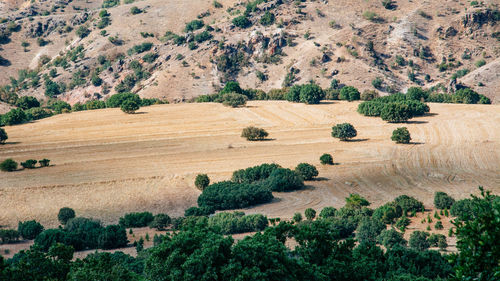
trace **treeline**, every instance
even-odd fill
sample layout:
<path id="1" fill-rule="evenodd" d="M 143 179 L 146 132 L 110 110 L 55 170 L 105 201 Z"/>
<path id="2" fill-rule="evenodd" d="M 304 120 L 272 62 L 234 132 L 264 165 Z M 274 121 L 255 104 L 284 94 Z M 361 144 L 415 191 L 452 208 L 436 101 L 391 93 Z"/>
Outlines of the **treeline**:
<path id="1" fill-rule="evenodd" d="M 120 252 L 91 254 L 84 258 L 73 261 L 74 247 L 54 241 L 47 250 L 37 244 L 7 260 L 0 257 L 0 280 L 219 280 L 388 280 L 392 281 L 411 280 L 495 280 L 498 270 L 499 251 L 497 242 L 500 237 L 498 218 L 500 211 L 500 198 L 482 190 L 481 196 L 457 201 L 443 193 L 436 193 L 435 204 L 446 208 L 465 204 L 468 216 L 456 218 L 452 235 L 456 235 L 458 252 L 447 256 L 429 248 L 446 242 L 442 235 L 433 235 L 420 231 L 412 232 L 409 242 L 403 238 L 402 231 L 396 228 L 386 228 L 383 215 L 390 207 L 410 216 L 415 212 L 422 211 L 422 203 L 410 196 L 401 196 L 381 207 L 374 210 L 368 208 L 369 202 L 361 196 L 353 194 L 346 198 L 346 205 L 338 210 L 332 207 L 324 208 L 317 218 L 315 210 L 309 209 L 304 213 L 308 219 L 304 221 L 295 216 L 293 221 L 281 221 L 271 218 L 272 226 L 266 227 L 267 221 L 262 217 L 240 213 L 223 213 L 210 217 L 188 217 L 175 221 L 177 231 L 155 237 L 153 248 L 139 250 L 136 258 Z M 73 213 L 67 209 L 59 219 L 68 219 L 65 226 L 58 231 L 68 231 L 76 228 L 68 224 L 97 224 L 91 220 L 72 217 Z M 262 231 L 238 241 L 225 234 L 248 230 L 247 225 Z M 131 215 L 142 223 L 151 220 L 152 214 Z M 32 228 L 26 228 L 23 222 L 23 231 L 34 228 L 39 232 L 41 226 L 31 221 Z M 287 241 L 295 240 L 293 248 L 287 248 Z M 93 236 L 93 228 L 89 228 L 88 236 Z"/>
<path id="2" fill-rule="evenodd" d="M 120 107 L 128 101 L 132 101 L 139 106 L 149 106 L 155 104 L 161 104 L 168 103 L 167 101 L 163 101 L 155 98 L 151 99 L 141 99 L 137 94 L 127 93 L 114 94 L 107 101 L 95 100 L 87 101 L 85 104 L 77 103 L 72 106 L 64 101 L 56 100 L 50 100 L 45 107 L 42 107 L 39 101 L 33 97 L 20 97 L 15 104 L 19 108 L 12 109 L 7 113 L 3 115 L 0 115 L 0 126 L 4 126 L 20 124 L 49 117 L 57 114 L 88 110 Z"/>

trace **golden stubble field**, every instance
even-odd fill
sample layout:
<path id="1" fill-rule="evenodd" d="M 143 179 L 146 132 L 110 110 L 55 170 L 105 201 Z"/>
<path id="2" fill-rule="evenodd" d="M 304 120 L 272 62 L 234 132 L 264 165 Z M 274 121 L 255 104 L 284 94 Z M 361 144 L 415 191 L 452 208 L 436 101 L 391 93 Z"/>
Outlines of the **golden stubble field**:
<path id="1" fill-rule="evenodd" d="M 211 103 L 158 105 L 141 109 L 137 115 L 127 115 L 116 108 L 59 115 L 32 123 L 5 128 L 9 136 L 8 144 L 0 146 L 0 160 L 12 158 L 19 162 L 29 159 L 51 159 L 51 167 L 0 174 L 0 225 L 15 227 L 19 220 L 37 219 L 47 226 L 57 226 L 57 213 L 59 208 L 67 206 L 74 208 L 79 216 L 96 217 L 107 223 L 115 223 L 125 212 L 140 211 L 165 212 L 175 217 L 182 215 L 185 209 L 195 205 L 199 192 L 194 186 L 194 179 L 197 173 L 207 173 L 212 181 L 228 180 L 234 170 L 268 162 L 274 162 L 293 169 L 299 162 L 307 162 L 318 166 L 320 180 L 307 182 L 307 188 L 301 191 L 288 193 L 276 193 L 274 202 L 244 210 L 248 213 L 262 213 L 272 217 L 290 218 L 295 212 L 311 207 L 319 210 L 326 206 L 341 207 L 348 193 L 360 193 L 377 206 L 403 194 L 414 196 L 431 208 L 434 191 L 445 191 L 457 198 L 465 198 L 471 193 L 477 193 L 478 184 L 497 193 L 500 189 L 500 105 L 472 105 L 430 104 L 431 115 L 414 119 L 407 124 L 389 124 L 378 118 L 368 118 L 356 113 L 358 102 L 330 102 L 317 105 L 296 104 L 282 101 L 252 101 L 247 107 L 234 109 Z M 341 142 L 331 137 L 331 125 L 344 122 L 352 123 L 359 132 L 355 141 Z M 260 142 L 248 142 L 240 137 L 241 129 L 250 125 L 262 127 L 269 132 L 272 140 Z M 410 130 L 414 144 L 398 145 L 389 140 L 392 130 L 405 125 Z M 321 166 L 318 159 L 322 153 L 332 153 L 337 166 Z"/>

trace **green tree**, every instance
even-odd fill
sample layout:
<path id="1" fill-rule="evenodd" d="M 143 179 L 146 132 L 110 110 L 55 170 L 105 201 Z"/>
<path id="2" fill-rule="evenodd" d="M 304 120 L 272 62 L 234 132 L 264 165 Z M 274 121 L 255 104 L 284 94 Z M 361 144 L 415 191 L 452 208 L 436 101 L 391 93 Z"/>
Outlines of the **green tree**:
<path id="1" fill-rule="evenodd" d="M 292 218 L 294 222 L 298 223 L 302 221 L 303 218 L 302 217 L 301 213 L 298 212 L 294 214 L 293 218 Z"/>
<path id="2" fill-rule="evenodd" d="M 203 174 L 198 174 L 195 179 L 195 185 L 198 189 L 202 191 L 210 184 L 210 180 L 208 176 L 209 175 Z"/>
<path id="3" fill-rule="evenodd" d="M 500 197 L 491 195 L 491 193 L 480 186 L 481 196 L 472 196 L 470 204 L 473 216 L 463 219 L 459 217 L 453 222 L 456 229 L 457 245 L 458 253 L 451 254 L 451 261 L 454 266 L 454 280 L 496 280 L 500 274 L 500 267 L 498 263 L 500 259 L 500 228 Z"/>
<path id="4" fill-rule="evenodd" d="M 403 237 L 403 234 L 393 229 L 385 229 L 387 230 L 382 230 L 382 231 L 377 237 L 377 242 L 382 245 L 388 249 L 398 246 L 406 246 L 407 242 Z"/>
<path id="5" fill-rule="evenodd" d="M 158 230 L 165 230 L 172 222 L 172 220 L 169 215 L 165 214 L 157 214 L 156 216 L 155 214 L 153 221 L 149 224 L 150 228 L 154 228 Z"/>
<path id="6" fill-rule="evenodd" d="M 450 209 L 455 202 L 455 200 L 450 196 L 444 192 L 436 192 L 434 196 L 434 206 L 439 209 L 443 210 L 444 209 Z"/>
<path id="7" fill-rule="evenodd" d="M 347 208 L 352 208 L 359 209 L 362 207 L 368 206 L 370 205 L 369 201 L 365 199 L 365 198 L 358 194 L 354 193 L 355 194 L 351 194 L 345 199 Z"/>
<path id="8" fill-rule="evenodd" d="M 66 224 L 70 219 L 75 218 L 75 211 L 72 209 L 68 207 L 64 207 L 60 209 L 58 213 L 58 218 L 59 222 L 63 225 L 67 225 Z"/>
<path id="9" fill-rule="evenodd" d="M 332 137 L 337 138 L 338 138 L 342 141 L 346 141 L 357 136 L 357 132 L 355 128 L 351 124 L 347 123 L 341 123 L 343 124 L 338 124 L 332 127 L 332 134 L 331 132 Z"/>
<path id="10" fill-rule="evenodd" d="M 29 169 L 34 169 L 37 162 L 37 160 L 31 159 L 27 160 L 25 162 L 21 162 L 21 166 L 24 168 Z"/>
<path id="11" fill-rule="evenodd" d="M 386 228 L 385 224 L 384 224 L 378 220 L 369 218 L 363 218 L 359 224 L 356 230 L 356 236 L 357 240 L 361 243 L 366 242 L 376 242 L 376 238 L 381 232 L 383 230 Z"/>
<path id="12" fill-rule="evenodd" d="M 140 107 L 138 103 L 133 100 L 129 100 L 131 99 L 124 101 L 121 106 L 121 110 L 126 113 L 129 114 L 134 114 Z"/>
<path id="13" fill-rule="evenodd" d="M 268 136 L 268 132 L 261 128 L 253 127 L 254 126 L 250 126 L 245 128 L 244 128 L 242 132 L 241 137 L 245 138 L 250 141 L 258 141 L 263 140 Z"/>
<path id="14" fill-rule="evenodd" d="M 290 191 L 300 189 L 304 186 L 303 180 L 301 176 L 293 170 L 282 168 L 276 168 L 270 175 L 262 184 L 271 190 L 271 191 L 282 192 Z"/>
<path id="15" fill-rule="evenodd" d="M 313 179 L 318 176 L 319 173 L 318 172 L 315 166 L 312 165 L 307 163 L 299 163 L 295 169 L 295 172 L 300 175 L 301 175 L 303 179 L 308 181 Z"/>
<path id="16" fill-rule="evenodd" d="M 330 154 L 324 153 L 326 154 L 323 154 L 320 158 L 320 163 L 324 165 L 332 165 L 334 164 L 332 155 Z"/>
<path id="17" fill-rule="evenodd" d="M 8 158 L 0 163 L 0 170 L 4 171 L 5 172 L 11 172 L 17 170 L 18 165 L 17 162 L 10 158 Z"/>
<path id="18" fill-rule="evenodd" d="M 6 125 L 14 125 L 21 124 L 27 121 L 28 121 L 27 118 L 26 114 L 22 109 L 18 108 L 14 108 L 9 111 L 9 112 L 2 116 L 2 122 Z"/>
<path id="19" fill-rule="evenodd" d="M 307 208 L 305 211 L 305 217 L 309 220 L 313 220 L 316 216 L 316 212 L 315 210 L 311 208 Z"/>
<path id="20" fill-rule="evenodd" d="M 430 242 L 426 239 L 429 237 L 429 233 L 421 231 L 414 231 L 410 236 L 409 242 L 409 246 L 417 250 L 423 251 L 429 248 L 430 246 Z"/>
<path id="21" fill-rule="evenodd" d="M 27 96 L 23 96 L 16 101 L 16 106 L 24 110 L 28 110 L 28 109 L 36 107 L 40 107 L 40 103 L 35 97 Z"/>
<path id="22" fill-rule="evenodd" d="M 339 98 L 342 100 L 354 101 L 360 99 L 360 92 L 355 87 L 349 86 L 344 86 L 340 91 Z"/>
<path id="23" fill-rule="evenodd" d="M 0 144 L 5 144 L 5 142 L 8 138 L 8 136 L 6 132 L 3 128 L 0 128 Z"/>
<path id="24" fill-rule="evenodd" d="M 320 218 L 325 218 L 334 217 L 336 212 L 336 209 L 333 207 L 326 207 L 322 209 L 319 215 Z"/>
<path id="25" fill-rule="evenodd" d="M 85 38 L 86 37 L 90 34 L 91 30 L 86 27 L 87 26 L 82 25 L 80 26 L 76 29 L 76 35 L 81 38 Z"/>
<path id="26" fill-rule="evenodd" d="M 18 231 L 23 238 L 26 239 L 31 240 L 36 238 L 44 229 L 44 227 L 38 222 L 34 220 L 30 220 L 30 221 L 19 222 L 18 225 Z"/>
<path id="27" fill-rule="evenodd" d="M 260 23 L 265 26 L 269 26 L 273 24 L 275 21 L 275 15 L 272 13 L 268 11 L 266 11 L 266 12 L 260 19 Z"/>
<path id="28" fill-rule="evenodd" d="M 393 103 L 389 103 L 385 104 L 380 113 L 380 118 L 381 116 L 382 120 L 394 123 L 398 123 L 405 122 L 413 117 L 412 112 L 408 105 L 400 102 L 397 102 Z"/>
<path id="29" fill-rule="evenodd" d="M 318 85 L 314 84 L 306 84 L 301 87 L 299 97 L 301 102 L 308 104 L 317 104 L 324 98 L 325 94 L 323 90 Z"/>
<path id="30" fill-rule="evenodd" d="M 83 259 L 79 259 L 74 262 L 68 275 L 67 280 L 72 281 L 92 281 L 97 280 L 120 281 L 138 281 L 143 280 L 142 274 L 143 268 L 143 262 L 129 255 L 119 252 L 110 253 L 106 252 L 102 252 L 98 253 L 91 253 Z"/>
<path id="31" fill-rule="evenodd" d="M 394 142 L 399 143 L 407 144 L 411 141 L 411 137 L 409 132 L 407 128 L 405 127 L 400 127 L 393 131 L 391 138 Z"/>
<path id="32" fill-rule="evenodd" d="M 246 16 L 242 15 L 237 17 L 232 20 L 233 25 L 234 25 L 241 28 L 247 28 L 251 26 L 252 24 L 251 22 Z"/>

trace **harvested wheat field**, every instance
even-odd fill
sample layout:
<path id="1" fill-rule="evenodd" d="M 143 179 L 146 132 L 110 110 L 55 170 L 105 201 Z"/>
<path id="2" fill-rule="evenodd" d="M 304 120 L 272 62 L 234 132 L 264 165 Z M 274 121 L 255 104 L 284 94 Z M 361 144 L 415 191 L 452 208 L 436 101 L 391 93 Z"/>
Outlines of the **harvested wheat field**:
<path id="1" fill-rule="evenodd" d="M 326 206 L 340 207 L 349 193 L 360 193 L 377 206 L 401 194 L 413 195 L 431 207 L 434 191 L 445 191 L 456 198 L 463 198 L 477 191 L 477 186 L 482 185 L 496 193 L 500 192 L 500 105 L 484 105 L 430 104 L 431 112 L 428 116 L 417 118 L 406 124 L 389 124 L 378 118 L 364 117 L 356 112 L 357 102 L 331 102 L 314 105 L 297 104 L 280 101 L 252 101 L 244 108 L 230 108 L 211 103 L 159 105 L 142 108 L 138 114 L 128 115 L 116 108 L 59 115 L 32 123 L 5 128 L 9 136 L 8 143 L 0 147 L 0 159 L 11 158 L 17 161 L 47 158 L 51 160 L 51 167 L 0 174 L 0 224 L 15 227 L 18 221 L 35 218 L 47 226 L 57 226 L 57 211 L 65 205 L 74 208 L 78 215 L 98 218 L 106 222 L 116 222 L 125 212 L 136 211 L 164 212 L 174 216 L 182 215 L 185 208 L 195 205 L 199 192 L 193 184 L 196 173 L 207 173 L 213 182 L 228 179 L 234 170 L 268 162 L 274 162 L 291 169 L 301 162 L 307 162 L 318 166 L 320 180 L 309 182 L 306 189 L 296 192 L 275 194 L 276 201 L 244 211 L 248 213 L 262 213 L 272 217 L 290 217 L 296 212 L 311 207 L 318 210 Z M 344 122 L 352 123 L 358 131 L 358 137 L 349 142 L 341 142 L 331 137 L 331 125 Z M 250 125 L 261 127 L 269 131 L 271 140 L 259 142 L 248 142 L 240 137 L 241 129 Z M 414 142 L 408 145 L 398 145 L 390 140 L 392 130 L 402 126 L 408 127 Z M 332 153 L 337 166 L 320 166 L 318 158 L 324 153 Z"/>

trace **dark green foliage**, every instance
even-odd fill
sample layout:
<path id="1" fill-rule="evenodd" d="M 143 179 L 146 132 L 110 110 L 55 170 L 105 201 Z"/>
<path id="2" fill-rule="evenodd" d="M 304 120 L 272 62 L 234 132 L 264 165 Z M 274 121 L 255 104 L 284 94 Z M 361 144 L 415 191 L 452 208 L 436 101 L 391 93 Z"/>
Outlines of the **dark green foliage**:
<path id="1" fill-rule="evenodd" d="M 66 224 L 64 230 L 65 231 L 64 244 L 73 246 L 75 250 L 94 249 L 98 247 L 98 239 L 104 229 L 100 221 L 88 218 L 80 217 L 76 217 L 69 220 Z M 61 240 L 56 242 L 62 242 Z M 35 239 L 35 243 L 37 242 Z"/>
<path id="2" fill-rule="evenodd" d="M 343 124 L 338 124 L 332 127 L 332 134 L 331 132 L 332 137 L 337 138 L 338 138 L 342 141 L 346 141 L 357 136 L 357 132 L 355 128 L 351 124 L 347 123 L 341 123 Z"/>
<path id="3" fill-rule="evenodd" d="M 438 230 L 442 230 L 444 228 L 442 223 L 441 221 L 437 221 L 435 225 L 435 229 Z"/>
<path id="4" fill-rule="evenodd" d="M 0 123 L 6 125 L 15 125 L 24 123 L 28 121 L 27 118 L 26 114 L 23 110 L 18 108 L 13 108 L 15 109 L 12 109 L 7 113 L 1 116 L 1 121 Z"/>
<path id="5" fill-rule="evenodd" d="M 430 242 L 426 239 L 429 237 L 429 233 L 421 231 L 415 231 L 411 233 L 409 241 L 409 246 L 417 250 L 423 251 L 429 248 L 430 246 Z"/>
<path id="6" fill-rule="evenodd" d="M 243 16 L 239 16 L 233 19 L 232 22 L 235 26 L 242 28 L 247 28 L 251 26 L 252 24 L 252 23 L 246 16 L 242 15 Z"/>
<path id="7" fill-rule="evenodd" d="M 123 102 L 120 108 L 121 108 L 122 111 L 128 114 L 132 114 L 140 108 L 139 103 L 136 102 L 136 101 L 129 99 Z"/>
<path id="8" fill-rule="evenodd" d="M 400 206 L 403 211 L 403 213 L 410 212 L 414 212 L 412 211 L 418 212 L 423 211 L 424 207 L 423 203 L 412 197 L 405 195 L 401 195 L 394 199 L 395 203 Z"/>
<path id="9" fill-rule="evenodd" d="M 104 0 L 102 6 L 102 8 L 108 8 L 116 6 L 120 4 L 120 1 L 118 0 Z"/>
<path id="10" fill-rule="evenodd" d="M 210 206 L 205 206 L 201 207 L 191 207 L 185 210 L 185 217 L 196 216 L 207 216 L 213 214 L 215 211 L 214 207 Z M 176 221 L 174 218 L 173 222 L 174 226 L 174 230 L 176 228 L 175 225 L 176 225 Z"/>
<path id="11" fill-rule="evenodd" d="M 450 196 L 444 192 L 436 192 L 434 196 L 434 206 L 439 209 L 443 210 L 444 209 L 450 209 L 455 202 L 455 200 Z"/>
<path id="12" fill-rule="evenodd" d="M 358 194 L 354 193 L 355 194 L 350 194 L 349 197 L 345 198 L 346 203 L 345 207 L 348 208 L 356 209 L 360 209 L 363 207 L 368 206 L 370 205 L 369 201 L 365 199 L 365 198 Z"/>
<path id="13" fill-rule="evenodd" d="M 304 213 L 306 218 L 311 221 L 312 220 L 316 217 L 316 212 L 315 210 L 311 208 L 307 208 Z"/>
<path id="14" fill-rule="evenodd" d="M 294 102 L 299 102 L 300 100 L 300 92 L 302 88 L 302 86 L 300 85 L 295 85 L 291 87 L 290 87 L 286 95 L 286 99 L 289 101 Z"/>
<path id="15" fill-rule="evenodd" d="M 0 163 L 0 170 L 6 172 L 11 172 L 17 170 L 18 165 L 17 162 L 10 158 L 8 158 Z"/>
<path id="16" fill-rule="evenodd" d="M 301 102 L 308 104 L 317 104 L 324 98 L 325 94 L 324 92 L 318 85 L 314 84 L 307 84 L 301 86 L 300 93 L 299 97 Z"/>
<path id="17" fill-rule="evenodd" d="M 398 123 L 405 122 L 409 119 L 412 118 L 412 114 L 410 109 L 408 105 L 401 103 L 387 103 L 389 104 L 385 104 L 381 111 L 380 116 L 382 120 L 394 123 Z"/>
<path id="18" fill-rule="evenodd" d="M 264 129 L 251 126 L 243 129 L 241 136 L 241 137 L 245 138 L 250 141 L 255 141 L 264 140 L 268 135 L 267 131 L 264 130 Z"/>
<path id="19" fill-rule="evenodd" d="M 46 90 L 45 91 L 45 95 L 49 97 L 53 97 L 62 93 L 63 91 L 61 88 L 61 86 L 55 82 L 50 80 L 51 79 L 47 79 L 46 81 L 45 79 L 45 86 Z"/>
<path id="20" fill-rule="evenodd" d="M 339 99 L 344 100 L 352 101 L 359 100 L 360 98 L 360 92 L 355 87 L 349 86 L 345 86 L 347 87 L 344 87 L 340 90 Z"/>
<path id="21" fill-rule="evenodd" d="M 195 185 L 198 189 L 202 191 L 210 184 L 210 180 L 208 176 L 205 174 L 198 174 L 195 179 Z"/>
<path id="22" fill-rule="evenodd" d="M 20 222 L 18 224 L 18 231 L 21 236 L 25 239 L 31 240 L 36 238 L 44 229 L 44 228 L 41 224 L 34 220 L 30 220 L 32 221 L 28 221 Z"/>
<path id="23" fill-rule="evenodd" d="M 302 221 L 302 217 L 301 213 L 295 213 L 292 219 L 294 222 L 298 223 Z"/>
<path id="24" fill-rule="evenodd" d="M 380 221 L 375 219 L 365 218 L 360 221 L 360 222 L 356 230 L 356 238 L 360 243 L 367 242 L 376 242 L 376 239 L 379 234 L 386 228 L 385 224 Z"/>
<path id="25" fill-rule="evenodd" d="M 87 28 L 88 27 L 81 25 L 83 26 L 79 26 L 76 30 L 76 35 L 81 38 L 85 38 L 86 37 L 90 34 L 91 30 Z"/>
<path id="26" fill-rule="evenodd" d="M 235 93 L 227 93 L 222 96 L 223 98 L 223 102 L 222 102 L 225 106 L 229 106 L 234 108 L 238 107 L 243 106 L 246 104 L 248 98 L 244 95 Z"/>
<path id="27" fill-rule="evenodd" d="M 50 247 L 58 243 L 63 243 L 68 240 L 66 232 L 61 229 L 48 229 L 41 232 L 41 233 L 37 235 L 34 242 L 35 242 L 36 246 L 40 248 L 40 250 L 45 252 L 49 250 Z"/>
<path id="28" fill-rule="evenodd" d="M 274 198 L 270 190 L 265 186 L 258 184 L 237 183 L 226 181 L 225 182 L 221 182 L 210 185 L 206 188 L 198 198 L 198 205 L 201 207 L 211 207 L 217 210 L 222 210 L 244 208 L 255 205 L 269 202 Z"/>
<path id="29" fill-rule="evenodd" d="M 172 222 L 172 220 L 169 215 L 165 214 L 159 214 L 155 215 L 153 220 L 149 225 L 150 228 L 154 228 L 158 230 L 165 230 Z"/>
<path id="30" fill-rule="evenodd" d="M 393 131 L 391 138 L 391 140 L 397 143 L 400 143 L 407 144 L 411 141 L 411 137 L 409 132 L 407 128 L 405 127 L 400 127 Z"/>
<path id="31" fill-rule="evenodd" d="M 445 278 L 452 272 L 451 267 L 446 258 L 440 255 L 439 252 L 433 251 L 421 251 L 410 248 L 400 247 L 402 246 L 396 246 L 388 250 L 385 255 L 388 275 L 396 275 L 406 274 L 412 277 L 408 279 L 394 279 L 397 280 L 431 280 L 438 277 Z M 419 278 L 430 278 L 428 279 L 417 279 L 417 276 L 422 276 Z"/>
<path id="32" fill-rule="evenodd" d="M 0 128 L 0 144 L 4 144 L 5 142 L 8 138 L 8 136 L 6 132 L 3 128 Z"/>
<path id="33" fill-rule="evenodd" d="M 30 159 L 20 163 L 23 168 L 30 169 L 34 169 L 36 164 L 39 161 L 32 159 Z"/>
<path id="34" fill-rule="evenodd" d="M 275 169 L 282 168 L 276 164 L 262 164 L 257 166 L 256 166 L 238 170 L 233 172 L 232 181 L 238 183 L 252 183 L 258 181 L 264 180 L 268 178 Z"/>
<path id="35" fill-rule="evenodd" d="M 92 253 L 83 259 L 79 259 L 72 265 L 71 270 L 68 276 L 68 280 L 73 281 L 93 281 L 97 280 L 118 281 L 138 281 L 144 279 L 141 277 L 144 267 L 144 262 L 140 259 L 135 258 L 122 252 L 106 253 L 108 252 L 103 252 L 99 253 Z"/>
<path id="36" fill-rule="evenodd" d="M 481 98 L 481 96 L 476 92 L 468 88 L 464 88 L 466 89 L 461 89 L 456 91 L 453 95 L 453 102 L 455 103 L 474 104 L 478 103 Z"/>
<path id="37" fill-rule="evenodd" d="M 15 105 L 20 108 L 24 110 L 27 110 L 31 108 L 38 107 L 40 106 L 40 105 L 39 101 L 35 98 L 30 96 L 23 96 L 17 100 Z"/>
<path id="38" fill-rule="evenodd" d="M 334 164 L 332 155 L 330 154 L 324 153 L 326 154 L 323 154 L 320 158 L 320 160 L 321 164 L 326 165 L 332 165 Z"/>
<path id="39" fill-rule="evenodd" d="M 71 105 L 65 102 L 60 100 L 57 100 L 49 104 L 49 107 L 53 110 L 58 114 L 60 114 L 66 112 L 70 112 L 71 110 Z"/>
<path id="40" fill-rule="evenodd" d="M 85 103 L 85 109 L 88 110 L 93 110 L 106 108 L 106 103 L 104 101 L 96 100 L 92 100 Z"/>
<path id="41" fill-rule="evenodd" d="M 265 26 L 269 26 L 273 24 L 274 24 L 275 20 L 275 15 L 272 13 L 268 11 L 266 11 L 266 12 L 260 19 L 260 23 Z"/>
<path id="42" fill-rule="evenodd" d="M 382 231 L 377 237 L 377 242 L 382 245 L 388 249 L 398 246 L 406 246 L 407 242 L 403 237 L 403 234 L 393 229 L 389 229 L 387 230 L 382 230 Z"/>
<path id="43" fill-rule="evenodd" d="M 301 176 L 305 180 L 311 180 L 318 176 L 319 173 L 318 172 L 315 166 L 312 165 L 307 163 L 299 163 L 295 169 L 295 172 Z"/>
<path id="44" fill-rule="evenodd" d="M 18 231 L 13 229 L 0 229 L 0 245 L 3 244 L 15 243 L 15 242 L 19 241 L 19 239 L 20 235 Z M 1 271 L 1 266 L 0 269 Z"/>
<path id="45" fill-rule="evenodd" d="M 129 213 L 119 219 L 119 224 L 127 228 L 136 227 L 144 227 L 149 225 L 154 219 L 154 217 L 152 213 L 148 212 L 138 212 L 134 213 Z"/>
<path id="46" fill-rule="evenodd" d="M 377 89 L 381 89 L 382 87 L 383 79 L 379 77 L 377 77 L 373 80 L 372 81 L 372 86 Z"/>
<path id="47" fill-rule="evenodd" d="M 184 30 L 185 32 L 189 32 L 194 31 L 200 29 L 204 26 L 204 22 L 201 20 L 194 20 L 186 24 L 186 26 Z"/>
<path id="48" fill-rule="evenodd" d="M 405 231 L 407 226 L 409 226 L 411 222 L 410 219 L 407 218 L 406 215 L 404 215 L 396 221 L 395 226 L 396 227 L 402 231 L 404 232 Z"/>
<path id="49" fill-rule="evenodd" d="M 43 160 L 39 160 L 39 163 L 41 167 L 48 167 L 50 162 L 50 160 L 48 159 L 41 159 Z"/>
<path id="50" fill-rule="evenodd" d="M 264 230 L 268 225 L 268 221 L 266 217 L 260 214 L 246 215 L 242 212 L 235 212 L 231 213 L 227 212 L 222 212 L 212 216 L 208 220 L 208 227 L 209 227 L 216 232 L 222 234 L 233 234 L 260 231 Z"/>
<path id="51" fill-rule="evenodd" d="M 141 99 L 140 98 L 137 94 L 129 93 L 119 93 L 121 94 L 116 94 L 111 96 L 106 102 L 106 106 L 109 108 L 114 108 L 121 107 L 122 104 L 127 100 L 132 100 L 139 104 L 141 103 Z"/>
<path id="52" fill-rule="evenodd" d="M 197 34 L 194 36 L 194 40 L 199 43 L 201 43 L 209 40 L 212 39 L 213 36 L 206 30 L 202 32 Z"/>
<path id="53" fill-rule="evenodd" d="M 59 222 L 63 225 L 65 225 L 70 219 L 75 218 L 75 211 L 72 209 L 68 207 L 64 207 L 60 209 L 58 213 L 58 218 Z"/>
<path id="54" fill-rule="evenodd" d="M 133 16 L 134 15 L 142 13 L 142 10 L 135 6 L 134 6 L 130 8 L 130 12 Z"/>
<path id="55" fill-rule="evenodd" d="M 129 49 L 127 52 L 128 55 L 139 54 L 148 51 L 150 51 L 153 45 L 153 43 L 149 42 L 144 42 L 144 43 L 136 45 Z"/>
<path id="56" fill-rule="evenodd" d="M 473 201 L 470 199 L 463 199 L 457 201 L 451 206 L 450 210 L 450 214 L 455 217 L 457 217 L 461 220 L 465 221 L 470 219 L 474 217 L 473 208 Z"/>
<path id="57" fill-rule="evenodd" d="M 402 216 L 403 212 L 401 207 L 397 204 L 393 202 L 389 202 L 381 206 L 374 210 L 373 217 L 373 218 L 378 220 L 384 223 L 385 224 L 390 224 L 394 223 L 396 219 Z"/>
<path id="58" fill-rule="evenodd" d="M 303 188 L 304 185 L 303 180 L 300 175 L 296 172 L 289 169 L 282 168 L 278 168 L 274 170 L 266 180 L 262 182 L 262 185 L 268 188 L 272 191 L 281 192 L 291 191 Z"/>
<path id="59" fill-rule="evenodd" d="M 377 91 L 373 90 L 366 90 L 361 94 L 360 99 L 364 101 L 369 101 L 379 97 L 379 95 Z"/>
<path id="60" fill-rule="evenodd" d="M 319 217 L 324 219 L 327 218 L 334 217 L 336 212 L 336 209 L 333 207 L 326 207 L 322 209 L 319 215 Z"/>
<path id="61" fill-rule="evenodd" d="M 49 117 L 53 115 L 52 111 L 50 110 L 39 107 L 35 107 L 37 108 L 32 108 L 26 111 L 25 112 L 28 120 L 37 120 Z"/>
<path id="62" fill-rule="evenodd" d="M 98 238 L 98 248 L 107 250 L 108 249 L 112 249 L 119 248 L 127 246 L 128 241 L 126 232 L 125 228 L 119 225 L 109 225 L 102 230 Z"/>
<path id="63" fill-rule="evenodd" d="M 158 54 L 156 53 L 148 53 L 142 57 L 145 62 L 152 63 L 158 58 Z"/>

